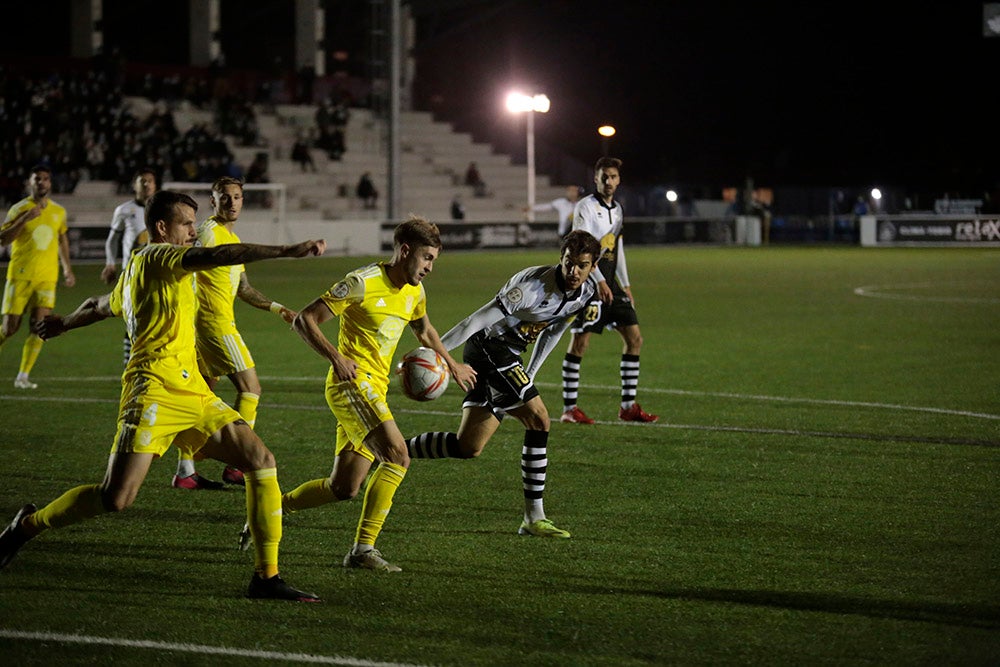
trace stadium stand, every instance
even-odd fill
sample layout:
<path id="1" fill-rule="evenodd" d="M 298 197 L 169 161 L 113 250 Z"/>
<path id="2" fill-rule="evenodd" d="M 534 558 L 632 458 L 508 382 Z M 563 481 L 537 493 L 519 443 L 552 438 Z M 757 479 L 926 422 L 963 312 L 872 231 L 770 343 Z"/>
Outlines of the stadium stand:
<path id="1" fill-rule="evenodd" d="M 380 219 L 385 216 L 385 198 L 380 198 L 378 209 L 366 211 L 354 195 L 354 187 L 360 174 L 369 171 L 379 192 L 388 193 L 388 171 L 383 124 L 363 108 L 352 109 L 346 133 L 346 151 L 340 160 L 331 160 L 323 150 L 311 151 L 317 170 L 305 173 L 292 159 L 291 148 L 298 134 L 315 128 L 314 105 L 278 105 L 271 108 L 254 107 L 257 137 L 252 142 L 239 135 L 218 135 L 218 121 L 213 112 L 182 103 L 171 113 L 172 123 L 154 122 L 172 126 L 170 181 L 210 180 L 220 170 L 244 171 L 259 153 L 267 154 L 270 182 L 286 184 L 288 193 L 287 221 Z M 522 221 L 527 175 L 525 165 L 514 165 L 509 156 L 495 153 L 489 144 L 474 143 L 470 135 L 453 131 L 449 124 L 434 121 L 429 113 L 404 112 L 401 119 L 402 215 L 412 212 L 437 220 L 447 220 L 450 203 L 456 192 L 465 195 L 467 221 Z M 125 194 L 120 190 L 120 175 L 114 179 L 79 180 L 72 192 L 59 193 L 58 199 L 68 209 L 72 225 L 107 224 L 111 212 Z M 127 97 L 123 103 L 136 127 L 144 127 L 163 112 L 162 106 L 140 97 Z M 477 198 L 461 179 L 467 164 L 476 161 L 490 190 L 490 196 Z M 538 201 L 559 197 L 565 187 L 552 185 L 544 174 L 535 180 Z"/>

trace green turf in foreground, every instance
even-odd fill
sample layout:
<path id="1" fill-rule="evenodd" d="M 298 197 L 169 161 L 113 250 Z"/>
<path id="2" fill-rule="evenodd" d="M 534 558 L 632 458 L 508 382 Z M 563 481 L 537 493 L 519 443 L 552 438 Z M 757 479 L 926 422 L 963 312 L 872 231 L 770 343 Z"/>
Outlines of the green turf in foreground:
<path id="1" fill-rule="evenodd" d="M 553 425 L 546 505 L 551 517 L 574 534 L 567 542 L 517 537 L 521 501 L 518 471 L 521 428 L 508 421 L 478 461 L 414 461 L 378 546 L 405 571 L 384 577 L 337 567 L 353 538 L 358 502 L 295 514 L 286 520 L 281 566 L 288 581 L 326 597 L 323 606 L 252 602 L 239 597 L 250 576 L 251 558 L 234 549 L 244 507 L 241 492 L 191 493 L 168 489 L 174 458 L 157 463 L 133 510 L 41 536 L 0 577 L 0 628 L 429 664 L 469 665 L 786 664 L 995 664 L 1000 657 L 997 479 L 1000 475 L 1000 281 L 1000 250 L 659 249 L 633 248 L 628 257 L 645 338 L 639 400 L 665 423 L 639 426 L 615 423 L 619 342 L 614 334 L 595 339 L 584 365 L 581 405 L 602 422 L 595 426 Z M 12 389 L 23 331 L 0 352 L 0 451 L 5 464 L 0 506 L 5 518 L 28 499 L 42 504 L 73 485 L 101 478 L 116 410 L 121 323 L 106 322 L 45 345 L 34 376 L 41 388 L 29 395 Z M 276 317 L 240 307 L 237 315 L 265 383 L 258 430 L 277 455 L 284 488 L 328 473 L 334 425 L 322 399 L 322 364 Z M 441 332 L 488 298 L 514 269 L 554 260 L 554 252 L 445 254 L 427 282 L 433 320 Z M 249 664 L 246 658 L 0 638 L 5 664 Z M 252 265 L 253 283 L 281 302 L 300 308 L 360 260 L 328 259 Z M 434 404 L 410 404 L 394 390 L 390 400 L 404 433 L 457 427 L 460 393 L 453 388 Z M 98 267 L 82 267 L 79 288 L 60 291 L 60 311 L 99 291 Z M 558 414 L 559 349 L 538 378 L 551 412 Z M 875 284 L 882 298 L 856 296 L 854 289 Z M 205 462 L 203 472 L 217 478 L 221 465 Z M 399 352 L 416 344 L 407 333 Z"/>

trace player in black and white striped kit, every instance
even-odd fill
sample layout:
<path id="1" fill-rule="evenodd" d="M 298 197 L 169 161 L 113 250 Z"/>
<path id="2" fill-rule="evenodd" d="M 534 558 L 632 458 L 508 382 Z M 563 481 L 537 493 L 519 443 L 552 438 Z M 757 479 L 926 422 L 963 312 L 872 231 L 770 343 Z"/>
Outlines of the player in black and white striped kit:
<path id="1" fill-rule="evenodd" d="M 598 298 L 593 305 L 600 310 L 598 317 L 585 320 L 579 317 L 572 325 L 572 339 L 563 361 L 562 374 L 564 412 L 561 417 L 562 422 L 591 424 L 595 422 L 577 406 L 581 364 L 592 333 L 602 334 L 605 329 L 613 328 L 621 335 L 624 345 L 620 363 L 621 401 L 618 415 L 620 420 L 631 422 L 656 422 L 659 416 L 646 413 L 636 401 L 642 339 L 629 281 L 622 238 L 623 222 L 623 208 L 613 197 L 620 182 L 621 159 L 602 156 L 595 165 L 596 192 L 577 202 L 573 217 L 573 229 L 586 231 L 600 242 L 602 253 L 594 273 L 598 286 Z"/>
<path id="2" fill-rule="evenodd" d="M 442 336 L 443 345 L 450 351 L 465 342 L 463 360 L 476 371 L 476 383 L 464 398 L 462 420 L 457 433 L 430 432 L 408 439 L 407 444 L 410 458 L 472 458 L 478 456 L 497 429 L 504 414 L 509 413 L 520 421 L 526 428 L 521 460 L 524 512 L 518 534 L 542 537 L 570 538 L 570 533 L 557 527 L 546 517 L 542 500 L 547 474 L 547 447 L 550 424 L 549 414 L 533 382 L 534 375 L 575 316 L 590 309 L 597 287 L 592 274 L 601 247 L 595 238 L 584 231 L 575 231 L 566 236 L 562 245 L 559 265 L 529 267 L 512 276 L 495 297 Z M 528 365 L 524 367 L 521 356 L 530 344 L 534 345 Z"/>
<path id="3" fill-rule="evenodd" d="M 150 168 L 142 167 L 133 176 L 132 183 L 134 198 L 117 206 L 113 213 L 110 231 L 105 244 L 106 264 L 101 273 L 101 279 L 110 286 L 116 283 L 118 275 L 116 267 L 120 262 L 123 271 L 134 250 L 148 244 L 148 233 L 145 226 L 145 204 L 158 190 L 157 174 Z M 123 364 L 127 364 L 131 353 L 131 341 L 126 334 L 123 339 Z"/>

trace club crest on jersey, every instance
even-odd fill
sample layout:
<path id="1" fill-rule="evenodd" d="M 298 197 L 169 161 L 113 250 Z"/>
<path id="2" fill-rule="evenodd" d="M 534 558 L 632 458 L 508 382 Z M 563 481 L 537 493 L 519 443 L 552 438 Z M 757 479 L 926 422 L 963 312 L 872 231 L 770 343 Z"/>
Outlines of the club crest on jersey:
<path id="1" fill-rule="evenodd" d="M 520 302 L 523 297 L 523 293 L 521 289 L 515 287 L 510 290 L 506 293 L 505 298 L 511 303 L 515 304 Z"/>
<path id="2" fill-rule="evenodd" d="M 336 284 L 331 291 L 331 293 L 335 298 L 339 299 L 343 299 L 347 297 L 350 290 L 349 285 L 345 281 L 341 281 Z"/>
<path id="3" fill-rule="evenodd" d="M 615 235 L 610 233 L 603 236 L 600 240 L 600 242 L 602 249 L 601 258 L 610 258 L 615 250 L 616 240 Z"/>

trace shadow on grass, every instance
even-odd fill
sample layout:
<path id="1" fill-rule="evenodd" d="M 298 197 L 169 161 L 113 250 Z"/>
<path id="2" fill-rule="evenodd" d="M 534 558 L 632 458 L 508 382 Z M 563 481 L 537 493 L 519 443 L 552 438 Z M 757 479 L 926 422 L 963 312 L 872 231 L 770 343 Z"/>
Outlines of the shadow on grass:
<path id="1" fill-rule="evenodd" d="M 797 437 L 807 437 L 885 442 L 914 443 L 993 448 L 1000 448 L 1000 441 L 940 436 L 885 434 L 857 432 L 841 432 L 749 427 L 716 425 L 676 424 L 656 424 L 652 428 L 665 428 L 683 430 L 742 433 L 765 435 L 789 435 Z"/>
<path id="2" fill-rule="evenodd" d="M 827 613 L 856 615 L 874 618 L 902 620 L 987 629 L 1000 629 L 1000 605 L 892 600 L 881 600 L 837 594 L 784 591 L 700 588 L 681 588 L 660 590 L 638 589 L 634 590 L 588 587 L 578 587 L 579 592 L 600 595 L 632 595 L 701 602 L 714 602 Z"/>

